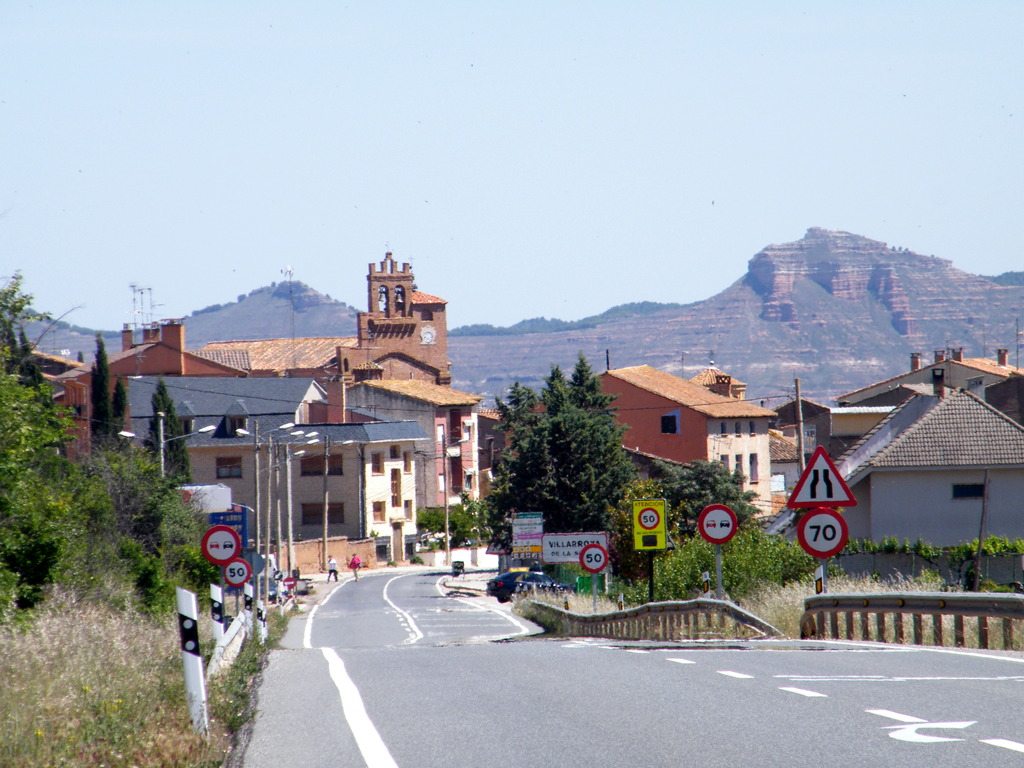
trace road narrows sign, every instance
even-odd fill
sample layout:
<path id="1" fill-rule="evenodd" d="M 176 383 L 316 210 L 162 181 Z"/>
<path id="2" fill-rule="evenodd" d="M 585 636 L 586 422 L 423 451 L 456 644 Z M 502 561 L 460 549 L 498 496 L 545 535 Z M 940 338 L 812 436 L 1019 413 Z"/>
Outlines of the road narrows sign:
<path id="1" fill-rule="evenodd" d="M 788 508 L 812 508 L 822 506 L 847 507 L 856 506 L 857 502 L 842 476 L 823 447 L 817 446 L 791 494 L 788 503 Z"/>
<path id="2" fill-rule="evenodd" d="M 848 538 L 848 526 L 843 516 L 833 509 L 821 507 L 807 511 L 799 522 L 797 530 L 798 541 L 803 549 L 813 557 L 824 559 L 836 555 L 844 548 Z"/>
<path id="3" fill-rule="evenodd" d="M 702 537 L 710 543 L 720 545 L 728 542 L 737 532 L 737 519 L 734 512 L 728 506 L 721 504 L 713 504 L 706 507 L 701 513 L 698 520 L 698 529 Z"/>

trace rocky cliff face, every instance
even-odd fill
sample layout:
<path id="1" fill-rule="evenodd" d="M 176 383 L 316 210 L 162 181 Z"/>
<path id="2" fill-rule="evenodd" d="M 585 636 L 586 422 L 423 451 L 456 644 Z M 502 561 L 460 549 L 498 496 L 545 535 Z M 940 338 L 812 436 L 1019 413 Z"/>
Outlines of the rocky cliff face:
<path id="1" fill-rule="evenodd" d="M 515 380 L 537 385 L 553 364 L 569 367 L 581 350 L 596 369 L 603 369 L 607 354 L 613 368 L 646 363 L 690 378 L 711 362 L 748 384 L 748 397 L 771 405 L 792 396 L 794 378 L 801 378 L 804 395 L 825 402 L 842 393 L 908 370 L 910 353 L 960 347 L 968 357 L 993 357 L 998 346 L 1013 350 L 1015 317 L 1024 303 L 1024 287 L 1004 286 L 954 268 L 948 260 L 901 250 L 853 233 L 811 228 L 800 241 L 767 246 L 750 260 L 747 274 L 723 292 L 700 303 L 656 315 L 620 319 L 587 330 L 508 337 L 452 337 L 449 350 L 453 365 L 454 387 L 494 395 Z"/>

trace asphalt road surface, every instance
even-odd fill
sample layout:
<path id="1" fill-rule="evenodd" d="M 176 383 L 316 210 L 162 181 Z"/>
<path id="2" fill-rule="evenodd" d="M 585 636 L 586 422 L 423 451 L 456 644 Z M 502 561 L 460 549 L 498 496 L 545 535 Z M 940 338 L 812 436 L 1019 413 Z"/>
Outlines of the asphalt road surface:
<path id="1" fill-rule="evenodd" d="M 953 766 L 1024 766 L 1024 658 L 1019 654 L 885 646 L 867 643 L 778 641 L 662 644 L 547 638 L 491 598 L 445 593 L 441 574 L 377 572 L 339 586 L 311 613 L 292 622 L 282 650 L 273 652 L 258 694 L 258 714 L 239 764 L 249 768 L 393 768 L 455 768 L 499 766 L 888 766 L 894 768 Z"/>

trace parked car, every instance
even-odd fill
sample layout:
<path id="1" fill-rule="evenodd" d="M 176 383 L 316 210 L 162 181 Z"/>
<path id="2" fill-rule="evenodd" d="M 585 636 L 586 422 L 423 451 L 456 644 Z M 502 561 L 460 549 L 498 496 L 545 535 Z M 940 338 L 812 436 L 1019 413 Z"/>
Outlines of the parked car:
<path id="1" fill-rule="evenodd" d="M 533 589 L 556 592 L 564 592 L 570 589 L 568 585 L 558 582 L 550 576 L 540 571 L 528 570 L 506 572 L 487 582 L 487 594 L 494 597 L 500 602 L 509 602 L 515 593 Z"/>

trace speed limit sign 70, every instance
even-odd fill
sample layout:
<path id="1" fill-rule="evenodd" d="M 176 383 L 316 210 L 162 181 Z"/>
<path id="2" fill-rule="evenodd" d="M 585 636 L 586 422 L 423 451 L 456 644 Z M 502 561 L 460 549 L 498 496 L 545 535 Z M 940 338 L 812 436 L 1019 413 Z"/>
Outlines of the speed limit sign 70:
<path id="1" fill-rule="evenodd" d="M 230 585 L 236 587 L 243 586 L 251 577 L 252 572 L 251 567 L 247 561 L 240 558 L 237 558 L 226 564 L 224 568 L 224 573 L 225 581 Z"/>
<path id="2" fill-rule="evenodd" d="M 844 548 L 848 538 L 848 526 L 842 515 L 830 508 L 820 507 L 809 510 L 800 520 L 797 531 L 798 540 L 802 548 L 814 558 L 828 558 L 837 554 Z"/>
<path id="3" fill-rule="evenodd" d="M 604 570 L 608 563 L 609 557 L 608 552 L 604 547 L 597 543 L 587 544 L 581 551 L 580 556 L 580 565 L 588 572 L 594 574 L 599 573 Z"/>

